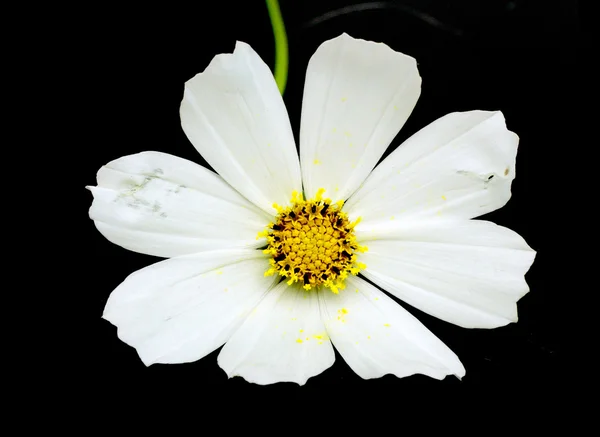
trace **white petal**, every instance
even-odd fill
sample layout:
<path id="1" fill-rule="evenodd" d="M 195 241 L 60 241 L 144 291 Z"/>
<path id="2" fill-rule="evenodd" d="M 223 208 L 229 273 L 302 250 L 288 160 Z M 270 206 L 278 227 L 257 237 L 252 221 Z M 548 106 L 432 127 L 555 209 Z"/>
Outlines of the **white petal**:
<path id="1" fill-rule="evenodd" d="M 321 373 L 333 364 L 335 356 L 321 319 L 318 298 L 315 292 L 305 291 L 298 286 L 288 286 L 285 281 L 270 291 L 226 344 L 218 356 L 218 363 L 229 376 L 241 376 L 248 381 L 260 384 L 267 384 L 286 381 L 295 382 L 302 385 L 311 377 Z"/>
<path id="2" fill-rule="evenodd" d="M 390 143 L 408 118 L 419 97 L 421 81 L 414 58 L 392 50 L 385 44 L 356 39 L 345 34 L 322 44 L 310 60 L 306 76 L 302 110 L 300 138 L 300 152 L 304 186 L 307 197 L 312 197 L 318 189 L 324 188 L 327 196 L 335 200 L 346 199 L 356 190 L 376 164 Z"/>
<path id="3" fill-rule="evenodd" d="M 465 375 L 465 369 L 455 354 L 415 318 L 390 298 L 362 279 L 355 277 L 350 277 L 346 280 L 347 288 L 336 295 L 325 289 L 319 293 L 324 309 L 323 314 L 327 330 L 335 347 L 353 370 L 364 379 L 380 377 L 388 373 L 403 377 L 418 373 L 441 379 L 448 375 L 453 374 L 460 378 Z"/>
<path id="4" fill-rule="evenodd" d="M 365 242 L 369 250 L 359 258 L 368 267 L 360 273 L 408 304 L 441 319 L 466 328 L 493 328 L 517 321 L 517 301 L 529 291 L 524 275 L 532 264 L 536 254 L 517 233 L 489 222 L 477 220 L 441 221 L 432 219 L 430 222 L 408 223 L 379 235 L 377 240 Z"/>
<path id="5" fill-rule="evenodd" d="M 363 230 L 374 229 L 381 222 L 412 219 L 419 220 L 431 217 L 454 218 L 473 218 L 500 208 L 509 200 L 511 183 L 515 176 L 515 164 L 518 141 L 517 135 L 506 129 L 505 121 L 501 112 L 472 111 L 460 113 L 451 113 L 437 120 L 414 135 L 401 145 L 376 168 L 363 185 L 346 203 L 345 209 L 353 215 L 363 217 Z"/>
<path id="6" fill-rule="evenodd" d="M 265 244 L 264 239 L 256 241 L 256 235 L 273 219 L 245 199 L 222 180 L 218 175 L 190 161 L 159 152 L 145 152 L 113 160 L 99 170 L 97 177 L 98 187 L 89 187 L 95 197 L 89 213 L 101 233 L 112 242 L 131 250 L 156 256 L 171 257 L 208 250 L 241 247 L 256 247 Z"/>
<path id="7" fill-rule="evenodd" d="M 213 168 L 232 186 L 252 202 L 267 212 L 274 213 L 272 203 L 287 204 L 293 191 L 301 192 L 301 182 L 299 161 L 287 112 L 270 69 L 247 44 L 238 41 L 232 54 L 222 54 L 215 57 L 205 71 L 186 82 L 180 113 L 183 129 L 191 142 Z"/>
<path id="8" fill-rule="evenodd" d="M 106 305 L 103 317 L 118 327 L 118 335 L 121 340 L 135 348 L 143 362 L 147 365 L 154 363 L 180 363 L 198 360 L 222 345 L 241 324 L 248 314 L 274 282 L 272 277 L 265 278 L 263 273 L 268 266 L 265 256 L 259 250 L 232 250 L 207 252 L 165 260 L 133 273 L 111 294 Z"/>

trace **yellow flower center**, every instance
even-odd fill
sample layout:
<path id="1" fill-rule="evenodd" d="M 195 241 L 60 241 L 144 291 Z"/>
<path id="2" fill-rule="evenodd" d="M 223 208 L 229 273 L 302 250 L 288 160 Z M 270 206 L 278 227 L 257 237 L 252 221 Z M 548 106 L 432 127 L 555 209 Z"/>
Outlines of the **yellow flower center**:
<path id="1" fill-rule="evenodd" d="M 272 205 L 279 211 L 275 223 L 270 223 L 265 231 L 259 232 L 259 237 L 267 237 L 268 247 L 263 251 L 271 255 L 270 268 L 265 272 L 265 276 L 276 274 L 286 277 L 288 285 L 301 281 L 305 290 L 322 285 L 335 293 L 344 288 L 344 280 L 350 274 L 356 275 L 367 266 L 357 261 L 357 252 L 365 252 L 367 248 L 358 244 L 354 232 L 354 227 L 360 222 L 360 218 L 351 223 L 346 213 L 342 212 L 343 201 L 332 203 L 330 199 L 322 199 L 325 189 L 320 189 L 313 200 L 303 200 L 302 194 L 292 193 L 291 206 L 283 208 L 276 204 Z"/>

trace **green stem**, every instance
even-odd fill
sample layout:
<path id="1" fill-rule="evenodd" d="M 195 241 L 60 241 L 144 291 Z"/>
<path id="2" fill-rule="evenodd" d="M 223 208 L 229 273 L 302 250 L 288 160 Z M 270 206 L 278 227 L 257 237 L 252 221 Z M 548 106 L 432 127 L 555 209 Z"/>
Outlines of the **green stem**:
<path id="1" fill-rule="evenodd" d="M 288 46 L 287 37 L 283 20 L 278 2 L 278 0 L 266 0 L 268 10 L 273 30 L 275 45 L 275 60 L 274 77 L 281 94 L 283 95 L 286 86 L 288 71 Z"/>

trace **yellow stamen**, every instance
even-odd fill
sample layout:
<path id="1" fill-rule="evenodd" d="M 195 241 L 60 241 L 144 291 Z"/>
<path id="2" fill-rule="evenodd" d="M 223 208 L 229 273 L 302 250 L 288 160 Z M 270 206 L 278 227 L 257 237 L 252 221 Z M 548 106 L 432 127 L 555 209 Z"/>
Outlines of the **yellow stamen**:
<path id="1" fill-rule="evenodd" d="M 263 252 L 272 256 L 269 261 L 270 267 L 265 273 L 265 277 L 276 273 L 286 278 L 288 286 L 299 281 L 303 288 L 308 291 L 320 286 L 326 287 L 336 294 L 345 288 L 344 280 L 351 274 L 356 275 L 367 266 L 357 261 L 357 252 L 365 252 L 367 247 L 358 245 L 353 229 L 360 221 L 360 217 L 351 223 L 346 213 L 341 210 L 344 204 L 343 199 L 334 203 L 329 198 L 323 199 L 324 189 L 320 188 L 312 200 L 304 200 L 302 194 L 295 191 L 292 194 L 291 205 L 285 208 L 273 203 L 273 206 L 278 212 L 275 223 L 270 223 L 265 231 L 260 232 L 258 237 L 266 237 L 268 245 Z"/>

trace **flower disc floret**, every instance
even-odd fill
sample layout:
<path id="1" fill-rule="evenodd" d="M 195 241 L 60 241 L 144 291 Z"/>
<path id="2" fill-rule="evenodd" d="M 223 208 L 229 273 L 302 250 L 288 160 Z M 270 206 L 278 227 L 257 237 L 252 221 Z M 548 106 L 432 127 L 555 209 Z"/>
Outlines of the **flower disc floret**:
<path id="1" fill-rule="evenodd" d="M 275 222 L 268 225 L 266 230 L 258 235 L 267 237 L 268 247 L 263 251 L 271 255 L 270 268 L 265 272 L 265 276 L 278 274 L 287 278 L 288 285 L 298 282 L 302 283 L 304 289 L 309 290 L 314 287 L 323 286 L 335 293 L 344 288 L 344 281 L 350 274 L 356 275 L 367 266 L 357 261 L 357 252 L 364 252 L 367 248 L 358 244 L 354 232 L 354 227 L 360 222 L 360 218 L 351 223 L 346 213 L 342 211 L 343 201 L 332 203 L 331 199 L 323 199 L 324 189 L 320 189 L 313 200 L 304 200 L 302 195 L 296 192 L 292 194 L 291 205 L 285 208 L 276 204 L 272 205 L 278 212 Z"/>

